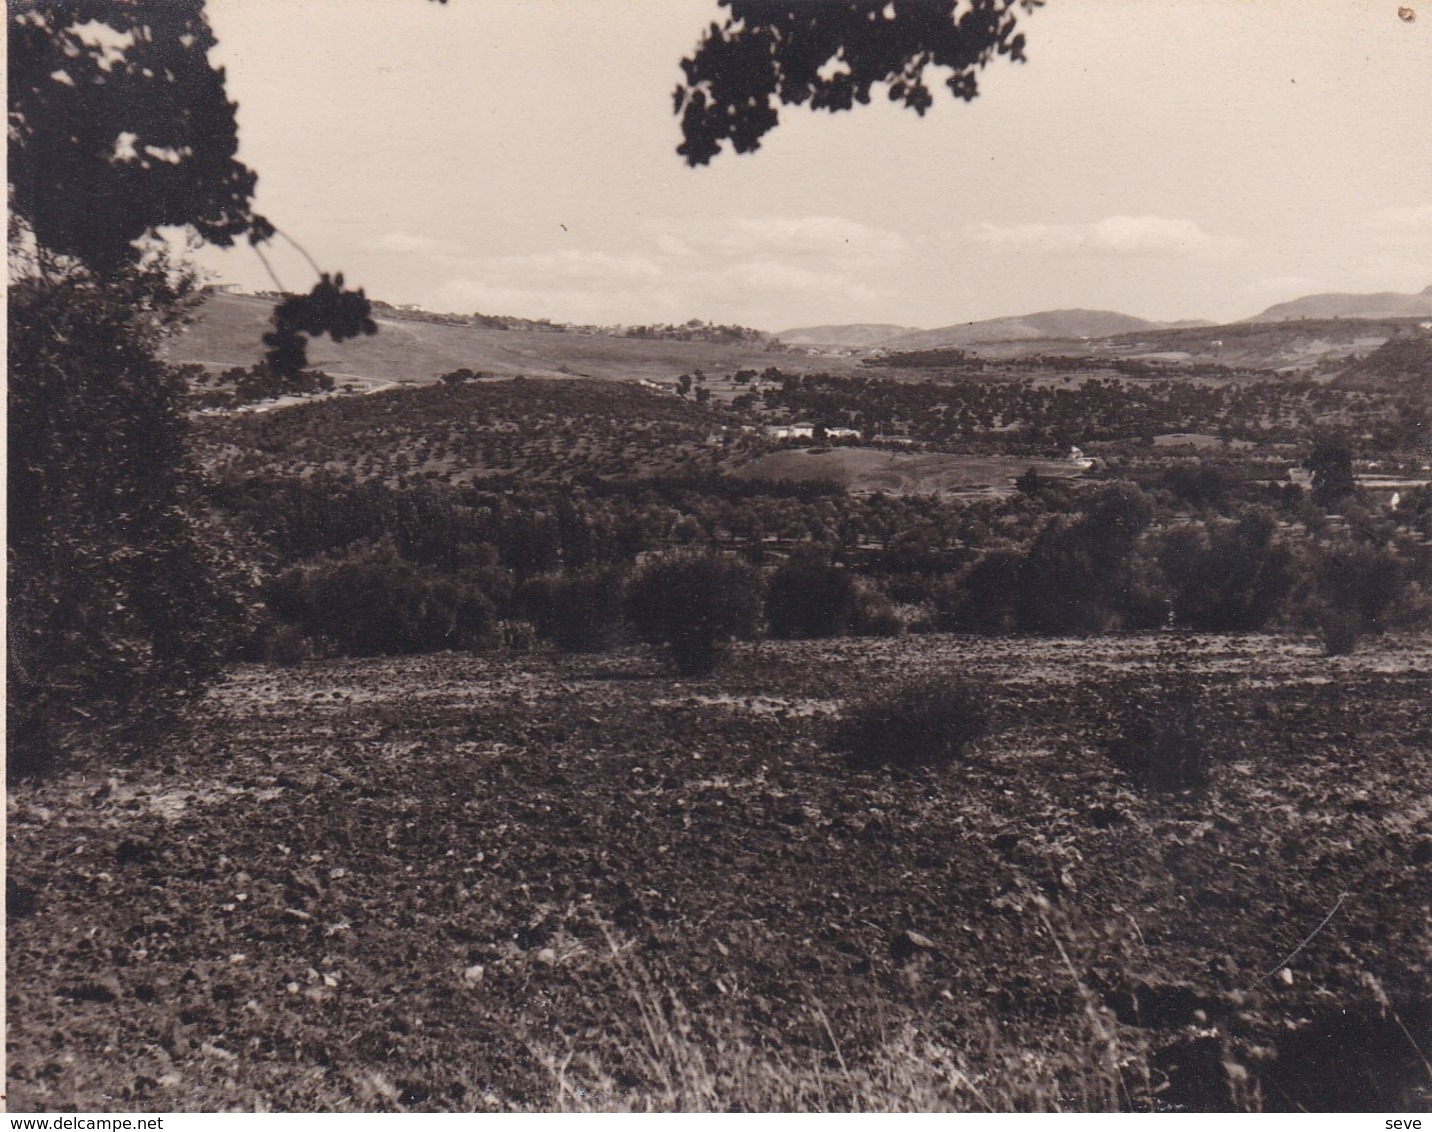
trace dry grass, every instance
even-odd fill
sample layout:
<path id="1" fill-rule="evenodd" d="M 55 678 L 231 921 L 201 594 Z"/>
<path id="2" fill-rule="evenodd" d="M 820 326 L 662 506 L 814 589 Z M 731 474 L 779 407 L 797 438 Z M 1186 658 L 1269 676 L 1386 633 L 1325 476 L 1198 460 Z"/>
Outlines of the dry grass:
<path id="1" fill-rule="evenodd" d="M 567 1112 L 845 1112 L 890 1113 L 977 1112 L 993 1113 L 1157 1111 L 1161 1108 L 1146 1041 L 1125 1032 L 1082 979 L 1066 945 L 1067 924 L 1055 925 L 1055 912 L 1043 897 L 1031 892 L 1028 905 L 1053 940 L 1079 996 L 1081 1007 L 1063 1045 L 1027 1049 L 1005 1039 L 994 1016 L 970 1029 L 957 1045 L 922 1032 L 917 1020 L 890 1021 L 877 1045 L 859 1054 L 833 1027 L 820 1002 L 806 1003 L 800 1023 L 825 1037 L 825 1049 L 786 1050 L 761 1040 L 732 1015 L 693 1012 L 679 996 L 660 982 L 603 923 L 609 958 L 634 1010 L 636 1023 L 619 1023 L 607 1054 L 571 1047 L 558 1052 L 534 1044 L 533 1052 L 551 1074 L 554 1095 L 544 1109 Z M 1225 1058 L 1226 1083 L 1232 1111 L 1260 1111 L 1259 1095 L 1240 1066 Z"/>

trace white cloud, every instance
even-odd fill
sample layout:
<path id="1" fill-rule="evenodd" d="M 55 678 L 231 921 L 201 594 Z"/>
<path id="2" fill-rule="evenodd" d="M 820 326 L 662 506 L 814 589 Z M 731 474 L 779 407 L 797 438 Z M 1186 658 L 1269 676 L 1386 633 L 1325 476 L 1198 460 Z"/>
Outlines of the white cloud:
<path id="1" fill-rule="evenodd" d="M 642 231 L 637 249 L 617 253 L 569 248 L 461 261 L 461 274 L 439 287 L 434 300 L 446 309 L 550 317 L 561 320 L 598 323 L 668 321 L 699 317 L 771 328 L 793 307 L 816 313 L 835 305 L 876 303 L 881 292 L 868 282 L 871 270 L 893 266 L 905 249 L 905 241 L 896 233 L 837 217 L 748 217 L 689 226 L 673 232 L 669 225 L 649 224 Z"/>
<path id="2" fill-rule="evenodd" d="M 995 249 L 1029 250 L 1066 255 L 1160 256 L 1202 258 L 1222 258 L 1235 253 L 1242 246 L 1238 240 L 1208 235 L 1195 221 L 1155 216 L 1128 216 L 1118 215 L 1087 224 L 1056 224 L 1034 223 L 999 225 L 986 222 L 966 228 L 960 235 L 966 240 Z"/>
<path id="3" fill-rule="evenodd" d="M 733 255 L 765 254 L 816 257 L 859 255 L 895 255 L 906 250 L 906 242 L 899 233 L 877 228 L 839 217 L 814 216 L 798 217 L 738 218 L 712 242 L 719 249 Z"/>
<path id="4" fill-rule="evenodd" d="M 434 255 L 455 253 L 458 249 L 439 240 L 398 230 L 386 233 L 378 241 L 378 245 L 382 250 L 406 254 L 421 254 Z"/>

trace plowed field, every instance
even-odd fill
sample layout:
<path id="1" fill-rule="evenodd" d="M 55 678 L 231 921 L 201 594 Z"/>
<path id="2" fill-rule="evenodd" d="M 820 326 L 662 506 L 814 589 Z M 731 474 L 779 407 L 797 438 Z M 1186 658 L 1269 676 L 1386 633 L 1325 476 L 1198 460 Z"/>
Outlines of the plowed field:
<path id="1" fill-rule="evenodd" d="M 235 668 L 193 711 L 186 732 L 35 784 L 12 784 L 9 802 L 9 1104 L 11 1109 L 459 1109 L 691 1104 L 695 1078 L 713 1082 L 707 1107 L 780 1107 L 796 1094 L 730 1090 L 730 1064 L 780 1066 L 806 1103 L 1028 1107 L 1426 1109 L 1432 1044 L 1432 641 L 1390 638 L 1331 660 L 1310 640 L 1260 636 L 1185 638 L 1177 650 L 1198 681 L 1220 754 L 1206 790 L 1169 796 L 1139 792 L 1106 755 L 1118 718 L 1132 708 L 1157 712 L 1172 646 L 1146 634 L 1087 640 L 996 640 L 941 636 L 745 645 L 711 678 L 677 681 L 651 653 L 467 655 Z M 827 748 L 826 731 L 850 697 L 929 670 L 987 679 L 994 724 L 959 763 L 936 771 L 852 770 Z M 925 1084 L 881 1094 L 875 1078 Z"/>

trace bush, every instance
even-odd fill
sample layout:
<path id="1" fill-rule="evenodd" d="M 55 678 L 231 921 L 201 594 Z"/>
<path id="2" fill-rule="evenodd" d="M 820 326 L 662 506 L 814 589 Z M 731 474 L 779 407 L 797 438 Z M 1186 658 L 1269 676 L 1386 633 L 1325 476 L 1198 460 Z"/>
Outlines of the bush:
<path id="1" fill-rule="evenodd" d="M 988 691 L 971 681 L 955 677 L 929 677 L 907 681 L 864 698 L 848 707 L 831 735 L 831 747 L 844 752 L 853 766 L 888 765 L 906 767 L 921 765 L 946 765 L 959 757 L 967 746 L 986 732 Z"/>
<path id="2" fill-rule="evenodd" d="M 1198 788 L 1206 783 L 1210 759 L 1204 725 L 1193 703 L 1174 699 L 1144 705 L 1128 714 L 1119 734 L 1109 746 L 1112 760 L 1143 788 L 1171 792 Z"/>
<path id="3" fill-rule="evenodd" d="M 770 580 L 766 601 L 766 619 L 771 635 L 780 638 L 804 637 L 817 638 L 842 635 L 849 629 L 857 612 L 859 595 L 854 577 L 850 572 L 832 564 L 823 555 L 808 551 L 794 556 L 777 570 Z"/>
<path id="4" fill-rule="evenodd" d="M 1188 638 L 1172 636 L 1159 649 L 1155 687 L 1129 699 L 1116 735 L 1109 745 L 1110 758 L 1142 788 L 1170 792 L 1199 788 L 1206 783 L 1212 756 L 1211 743 L 1213 723 L 1201 688 L 1191 670 Z"/>
<path id="5" fill-rule="evenodd" d="M 678 671 L 682 676 L 702 675 L 715 669 L 731 639 L 754 635 L 759 619 L 762 586 L 759 572 L 738 558 L 709 554 L 685 553 L 659 557 L 643 567 L 630 584 L 627 597 L 627 618 L 644 641 L 667 646 Z"/>
<path id="6" fill-rule="evenodd" d="M 1326 655 L 1331 656 L 1351 655 L 1355 652 L 1363 632 L 1361 617 L 1356 612 L 1331 606 L 1322 606 L 1315 613 L 1320 635 L 1324 645 Z"/>
<path id="7" fill-rule="evenodd" d="M 1382 547 L 1359 544 L 1345 544 L 1324 549 L 1319 555 L 1314 568 L 1318 597 L 1324 607 L 1342 612 L 1355 619 L 1361 632 L 1377 632 L 1386 627 L 1387 616 L 1403 597 L 1406 583 L 1396 552 Z"/>
<path id="8" fill-rule="evenodd" d="M 607 650 L 615 644 L 621 628 L 625 591 L 625 578 L 618 569 L 586 571 L 571 575 L 548 575 L 534 579 L 523 586 L 518 595 L 519 605 L 540 636 L 555 643 L 564 650 L 576 652 L 598 652 Z"/>
<path id="9" fill-rule="evenodd" d="M 987 551 L 955 577 L 942 581 L 935 589 L 932 600 L 936 615 L 935 624 L 939 630 L 996 635 L 1012 631 L 1014 624 L 1013 602 L 1018 589 L 1023 556 L 1018 550 L 1002 548 Z"/>
<path id="10" fill-rule="evenodd" d="M 1279 613 L 1295 582 L 1290 551 L 1276 540 L 1277 521 L 1270 511 L 1251 509 L 1235 522 L 1215 522 L 1185 526 L 1168 531 L 1159 541 L 1157 555 L 1163 574 L 1172 588 L 1173 613 L 1178 622 L 1193 629 L 1216 632 L 1259 630 Z"/>
<path id="11" fill-rule="evenodd" d="M 185 378 L 157 357 L 162 335 L 183 319 L 186 296 L 160 263 L 101 279 L 79 269 L 12 280 L 8 308 L 8 668 L 7 763 L 12 773 L 41 772 L 78 745 L 137 742 L 168 728 L 172 711 L 213 676 L 244 627 L 246 608 L 243 575 L 215 525 L 200 518 L 184 410 Z"/>
<path id="12" fill-rule="evenodd" d="M 489 642 L 496 616 L 490 599 L 468 581 L 403 559 L 389 538 L 375 542 L 360 542 L 342 551 L 290 567 L 269 583 L 265 592 L 274 614 L 301 627 L 309 635 L 330 638 L 343 654 L 351 656 L 397 655 L 454 649 L 474 649 Z"/>
<path id="13" fill-rule="evenodd" d="M 294 666 L 314 658 L 317 652 L 313 641 L 297 625 L 283 624 L 272 628 L 262 639 L 260 653 L 263 660 L 282 666 Z"/>
<path id="14" fill-rule="evenodd" d="M 1147 497 L 1133 484 L 1115 484 L 1100 489 L 1090 500 L 1084 514 L 1074 521 L 1058 515 L 1034 540 L 1020 563 L 1014 597 L 1014 621 L 1020 631 L 1047 635 L 1099 633 L 1128 624 L 1131 612 L 1129 598 L 1134 594 L 1139 613 L 1146 604 L 1129 574 L 1129 558 L 1137 539 L 1153 518 L 1153 508 Z"/>
<path id="15" fill-rule="evenodd" d="M 901 635 L 905 629 L 905 623 L 889 598 L 881 592 L 862 587 L 856 594 L 856 607 L 851 619 L 848 630 L 851 635 L 869 637 L 892 637 Z"/>

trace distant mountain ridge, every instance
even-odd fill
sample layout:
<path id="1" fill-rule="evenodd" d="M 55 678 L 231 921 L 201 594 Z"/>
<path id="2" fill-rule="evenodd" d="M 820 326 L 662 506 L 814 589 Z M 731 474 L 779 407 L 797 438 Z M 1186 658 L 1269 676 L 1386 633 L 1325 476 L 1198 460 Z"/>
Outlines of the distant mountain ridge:
<path id="1" fill-rule="evenodd" d="M 1245 322 L 1280 321 L 1308 318 L 1385 318 L 1432 316 L 1432 285 L 1417 294 L 1393 292 L 1361 293 L 1320 293 L 1273 305 Z"/>
<path id="2" fill-rule="evenodd" d="M 1068 309 L 989 319 L 953 325 L 926 331 L 917 331 L 887 340 L 881 346 L 890 351 L 927 350 L 968 345 L 985 342 L 998 342 L 1045 338 L 1095 338 L 1159 328 L 1164 325 L 1114 311 Z"/>
<path id="3" fill-rule="evenodd" d="M 891 324 L 856 324 L 828 325 L 780 331 L 775 337 L 792 346 L 823 346 L 904 352 L 1045 339 L 1100 339 L 1122 334 L 1220 325 L 1208 320 L 1194 319 L 1160 322 L 1112 311 L 1073 308 L 965 322 L 928 330 L 907 329 Z M 1362 293 L 1320 293 L 1277 304 L 1241 322 L 1250 323 L 1298 320 L 1432 318 L 1432 285 L 1415 294 L 1394 292 Z"/>

